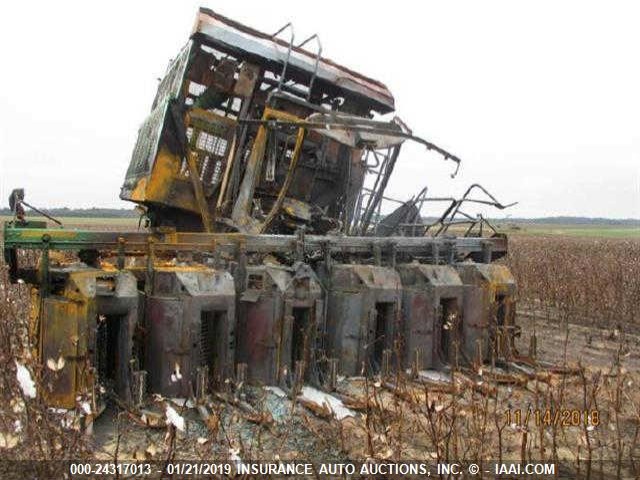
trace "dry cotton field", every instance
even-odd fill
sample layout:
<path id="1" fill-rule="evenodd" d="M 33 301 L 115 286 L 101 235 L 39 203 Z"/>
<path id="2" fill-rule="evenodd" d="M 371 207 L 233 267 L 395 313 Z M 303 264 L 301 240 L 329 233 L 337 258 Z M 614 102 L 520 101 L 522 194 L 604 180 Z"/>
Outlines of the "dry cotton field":
<path id="1" fill-rule="evenodd" d="M 205 422 L 197 409 L 156 398 L 156 411 L 165 412 L 169 404 L 185 422 L 183 430 L 161 419 L 156 425 L 142 427 L 138 412 L 113 404 L 95 422 L 91 436 L 84 433 L 81 424 L 45 407 L 41 398 L 56 370 L 36 365 L 30 355 L 26 332 L 29 312 L 29 286 L 8 284 L 5 265 L 0 265 L 0 385 L 0 459 L 68 459 L 95 458 L 104 460 L 243 459 L 338 461 L 373 459 L 391 461 L 412 459 L 430 462 L 555 461 L 563 478 L 634 478 L 640 474 L 638 444 L 640 437 L 640 397 L 638 319 L 640 292 L 640 241 L 523 236 L 512 238 L 508 261 L 520 285 L 519 322 L 524 330 L 517 346 L 523 355 L 537 354 L 525 372 L 498 365 L 456 367 L 439 379 L 415 379 L 404 373 L 385 378 L 342 380 L 333 396 L 341 400 L 347 414 L 336 417 L 335 411 L 263 389 L 236 386 L 230 380 L 229 391 L 214 396 L 206 406 L 208 416 Z M 81 397 L 75 413 L 81 418 L 85 405 Z"/>

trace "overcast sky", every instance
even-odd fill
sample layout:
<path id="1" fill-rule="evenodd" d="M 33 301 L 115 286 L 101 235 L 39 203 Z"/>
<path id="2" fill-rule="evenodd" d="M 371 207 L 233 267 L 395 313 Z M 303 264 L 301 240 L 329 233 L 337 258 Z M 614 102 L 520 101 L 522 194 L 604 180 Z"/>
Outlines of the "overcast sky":
<path id="1" fill-rule="evenodd" d="M 636 2 L 481 1 L 449 2 L 298 1 L 250 2 L 245 0 L 205 2 L 113 1 L 105 2 L 4 1 L 0 7 L 0 205 L 4 206 L 12 187 L 26 187 L 28 201 L 42 207 L 128 207 L 118 196 L 139 126 L 147 114 L 166 64 L 187 40 L 199 4 L 269 33 L 292 20 L 299 40 L 317 32 L 322 40 L 325 56 L 384 82 L 395 95 L 398 114 L 415 132 L 464 159 L 459 176 L 451 180 L 452 164 L 416 145 L 405 148 L 387 193 L 406 199 L 427 184 L 432 195 L 460 195 L 471 182 L 483 183 L 502 202 L 520 201 L 519 205 L 503 213 L 518 217 L 564 215 L 640 218 L 640 5 Z"/>

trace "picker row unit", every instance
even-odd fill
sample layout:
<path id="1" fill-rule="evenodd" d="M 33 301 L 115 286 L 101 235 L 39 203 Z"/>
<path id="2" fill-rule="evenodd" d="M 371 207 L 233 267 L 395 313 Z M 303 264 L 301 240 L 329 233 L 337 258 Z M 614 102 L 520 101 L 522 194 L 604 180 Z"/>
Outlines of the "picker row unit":
<path id="1" fill-rule="evenodd" d="M 322 46 L 316 34 L 297 44 L 290 23 L 272 35 L 257 31 L 206 9 L 200 9 L 189 42 L 169 64 L 148 116 L 141 127 L 120 196 L 139 205 L 144 225 L 137 231 L 106 232 L 54 228 L 26 218 L 24 192 L 16 189 L 9 200 L 16 217 L 4 225 L 4 253 L 12 281 L 22 280 L 33 286 L 29 332 L 35 357 L 44 365 L 50 359 L 62 366 L 52 377 L 47 402 L 58 407 L 73 408 L 78 394 L 113 394 L 127 404 L 152 392 L 171 397 L 197 397 L 235 381 L 288 387 L 303 382 L 330 389 L 338 376 L 376 375 L 401 370 L 441 369 L 514 356 L 515 283 L 507 267 L 493 262 L 507 254 L 507 239 L 481 217 L 462 212 L 464 205 L 477 204 L 505 208 L 480 185 L 472 185 L 461 199 L 429 197 L 425 187 L 409 199 L 394 199 L 385 194 L 404 142 L 416 142 L 460 166 L 460 159 L 414 134 L 397 118 L 382 120 L 394 111 L 394 97 L 383 84 L 321 57 Z M 445 212 L 429 223 L 423 210 L 434 202 L 446 202 Z M 315 53 L 302 48 L 313 42 Z"/>
<path id="2" fill-rule="evenodd" d="M 32 290 L 33 315 L 29 326 L 35 356 L 43 361 L 65 359 L 47 396 L 54 406 L 73 408 L 77 394 L 108 389 L 130 402 L 137 378 L 146 378 L 146 391 L 172 397 L 190 397 L 203 388 L 197 377 L 206 371 L 206 389 L 223 387 L 226 379 L 235 380 L 239 365 L 249 383 L 291 386 L 297 379 L 328 388 L 331 372 L 346 376 L 375 375 L 382 371 L 438 369 L 512 355 L 515 283 L 505 265 L 475 262 L 471 259 L 505 251 L 504 238 L 439 240 L 430 238 L 388 237 L 381 246 L 369 237 L 352 237 L 219 234 L 151 234 L 60 230 L 4 226 L 6 257 L 11 260 L 13 279 L 22 278 L 38 286 Z M 14 263 L 29 250 L 40 251 L 37 269 Z M 290 253 L 300 256 L 289 265 L 276 262 L 273 255 Z M 100 263 L 90 262 L 87 248 L 101 246 Z M 84 261 L 69 262 L 70 252 L 79 252 Z M 347 254 L 355 263 L 341 263 L 334 258 Z M 311 256 L 319 260 L 305 264 Z"/>

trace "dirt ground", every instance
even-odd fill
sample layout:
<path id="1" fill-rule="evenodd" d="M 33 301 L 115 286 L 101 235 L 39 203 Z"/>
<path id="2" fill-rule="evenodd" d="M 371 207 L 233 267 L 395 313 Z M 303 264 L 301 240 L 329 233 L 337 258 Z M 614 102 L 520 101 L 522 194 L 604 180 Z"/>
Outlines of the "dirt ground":
<path id="1" fill-rule="evenodd" d="M 579 325 L 571 323 L 568 329 L 556 320 L 547 320 L 543 317 L 536 317 L 529 314 L 519 314 L 518 323 L 522 328 L 522 334 L 517 343 L 520 352 L 528 352 L 531 337 L 535 332 L 537 339 L 537 354 L 540 359 L 555 363 L 563 363 L 565 354 L 565 341 L 567 346 L 567 362 L 576 364 L 580 362 L 583 366 L 593 369 L 607 370 L 615 362 L 619 355 L 625 366 L 629 371 L 640 372 L 640 335 L 634 334 L 613 329 L 603 329 Z"/>
<path id="2" fill-rule="evenodd" d="M 589 458 L 602 460 L 599 467 L 604 478 L 614 470 L 616 461 L 637 457 L 635 445 L 639 430 L 637 375 L 640 370 L 640 336 L 570 325 L 568 339 L 565 328 L 556 322 L 521 314 L 522 335 L 516 343 L 521 353 L 527 353 L 534 330 L 537 338 L 537 358 L 547 367 L 565 365 L 565 342 L 567 366 L 585 366 L 584 375 L 553 373 L 542 367 L 538 373 L 543 380 L 528 379 L 521 383 L 492 381 L 487 365 L 484 373 L 466 371 L 451 383 L 449 372 L 441 375 L 444 381 L 425 384 L 415 380 L 354 378 L 341 380 L 333 397 L 342 400 L 347 416 L 336 418 L 337 409 L 320 409 L 292 402 L 284 393 L 257 388 L 245 389 L 241 399 L 254 408 L 253 413 L 216 398 L 206 404 L 210 417 L 206 423 L 196 409 L 179 409 L 185 400 L 171 404 L 186 421 L 185 432 L 165 428 L 140 427 L 131 421 L 131 416 L 111 405 L 95 422 L 93 440 L 96 458 L 113 459 L 116 453 L 119 459 L 159 460 L 173 459 L 352 461 L 363 459 L 445 461 L 471 459 L 551 460 L 561 462 L 571 473 Z M 561 409 L 584 411 L 599 410 L 599 425 L 590 425 L 592 417 L 577 425 L 537 424 L 533 417 L 525 424 L 507 423 L 506 411 Z M 167 404 L 165 400 L 146 406 L 162 419 Z M 449 387 L 454 383 L 460 387 L 453 393 Z"/>

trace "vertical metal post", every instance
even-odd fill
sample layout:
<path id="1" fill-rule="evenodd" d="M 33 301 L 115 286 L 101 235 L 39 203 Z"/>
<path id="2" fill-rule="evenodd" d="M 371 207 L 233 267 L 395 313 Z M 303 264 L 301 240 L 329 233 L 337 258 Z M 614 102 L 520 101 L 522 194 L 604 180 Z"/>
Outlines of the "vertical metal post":
<path id="1" fill-rule="evenodd" d="M 338 360 L 337 358 L 328 358 L 329 370 L 329 384 L 328 386 L 330 391 L 335 391 L 337 387 Z"/>
<path id="2" fill-rule="evenodd" d="M 297 397 L 300 393 L 302 389 L 304 382 L 304 377 L 306 366 L 306 362 L 302 360 L 295 361 L 294 372 L 294 381 L 292 391 L 293 389 L 293 397 Z"/>
<path id="3" fill-rule="evenodd" d="M 152 294 L 153 292 L 154 271 L 155 255 L 154 240 L 152 236 L 149 236 L 147 240 L 147 258 L 145 276 L 145 293 L 147 296 Z"/>
<path id="4" fill-rule="evenodd" d="M 381 375 L 384 377 L 388 376 L 390 372 L 391 354 L 391 350 L 389 349 L 384 349 L 382 353 L 382 362 Z"/>
<path id="5" fill-rule="evenodd" d="M 397 246 L 395 242 L 390 242 L 389 248 L 390 252 L 390 264 L 391 268 L 395 268 L 396 267 L 397 259 Z"/>
<path id="6" fill-rule="evenodd" d="M 207 365 L 196 368 L 196 399 L 198 403 L 203 403 L 206 399 L 207 394 L 208 396 L 209 374 L 209 369 Z"/>
<path id="7" fill-rule="evenodd" d="M 421 352 L 419 348 L 415 348 L 414 351 L 413 359 L 412 364 L 412 369 L 411 374 L 412 378 L 416 378 L 419 376 L 419 372 L 421 368 Z"/>
<path id="8" fill-rule="evenodd" d="M 373 243 L 372 250 L 373 250 L 374 260 L 376 266 L 381 266 L 382 264 L 382 255 L 381 246 L 377 243 Z"/>
<path id="9" fill-rule="evenodd" d="M 455 348 L 454 349 L 454 361 L 453 365 L 455 370 L 459 370 L 459 342 L 456 338 L 453 343 Z"/>
<path id="10" fill-rule="evenodd" d="M 501 358 L 503 355 L 503 332 L 501 328 L 497 326 L 496 335 L 496 357 Z"/>
<path id="11" fill-rule="evenodd" d="M 491 263 L 492 259 L 492 243 L 490 242 L 484 241 L 481 243 L 482 249 L 483 259 L 483 263 Z"/>
<path id="12" fill-rule="evenodd" d="M 447 262 L 450 266 L 451 265 L 455 262 L 456 251 L 456 247 L 454 242 L 447 242 L 447 248 L 448 246 L 447 255 Z"/>
<path id="13" fill-rule="evenodd" d="M 248 366 L 247 363 L 238 363 L 236 367 L 236 383 L 240 388 L 246 383 L 247 377 Z"/>
<path id="14" fill-rule="evenodd" d="M 120 236 L 119 238 L 118 236 L 118 248 L 117 265 L 117 269 L 119 270 L 123 270 L 125 265 L 125 241 L 124 237 Z"/>
<path id="15" fill-rule="evenodd" d="M 484 362 L 482 348 L 482 341 L 483 340 L 480 339 L 476 340 L 476 365 L 477 365 L 479 369 L 483 364 Z"/>
<path id="16" fill-rule="evenodd" d="M 325 268 L 326 271 L 330 276 L 332 265 L 331 248 L 329 242 L 325 240 L 322 244 L 323 256 L 324 254 Z"/>
<path id="17" fill-rule="evenodd" d="M 300 262 L 304 262 L 304 253 L 305 235 L 304 228 L 300 228 L 296 230 L 296 260 Z"/>
<path id="18" fill-rule="evenodd" d="M 40 268 L 41 283 L 40 290 L 40 294 L 41 298 L 45 298 L 48 294 L 49 290 L 49 285 L 50 249 L 50 235 L 44 234 L 42 237 L 43 244 L 41 261 Z"/>
<path id="19" fill-rule="evenodd" d="M 246 286 L 247 264 L 246 245 L 243 243 L 239 243 L 236 254 L 237 256 L 237 267 L 234 276 L 237 291 L 240 292 L 244 291 Z"/>
<path id="20" fill-rule="evenodd" d="M 437 265 L 440 261 L 440 247 L 438 242 L 436 241 L 435 240 L 432 244 L 431 249 L 432 247 L 432 252 L 433 264 Z"/>
<path id="21" fill-rule="evenodd" d="M 221 253 L 219 249 L 217 248 L 217 244 L 216 240 L 212 240 L 213 263 L 213 265 L 214 269 L 219 269 L 221 265 Z"/>
<path id="22" fill-rule="evenodd" d="M 530 338 L 529 353 L 529 357 L 534 360 L 536 359 L 537 355 L 537 336 L 535 332 L 534 332 L 532 336 Z"/>
<path id="23" fill-rule="evenodd" d="M 133 396 L 132 394 L 134 405 L 139 408 L 144 402 L 144 399 L 146 391 L 147 371 L 143 370 L 136 370 L 132 372 L 132 382 Z"/>

